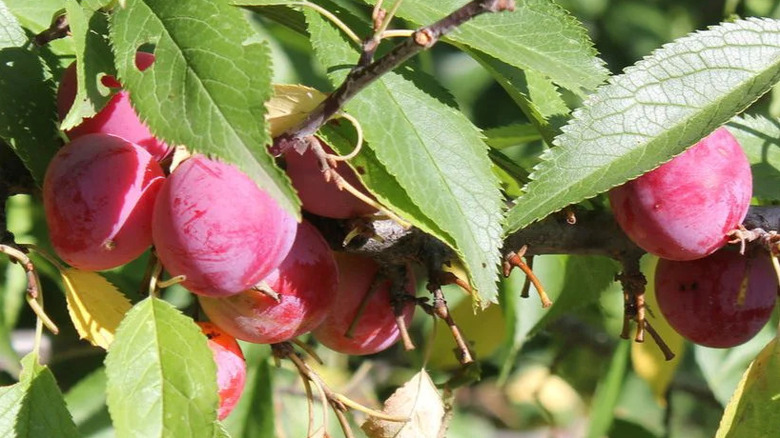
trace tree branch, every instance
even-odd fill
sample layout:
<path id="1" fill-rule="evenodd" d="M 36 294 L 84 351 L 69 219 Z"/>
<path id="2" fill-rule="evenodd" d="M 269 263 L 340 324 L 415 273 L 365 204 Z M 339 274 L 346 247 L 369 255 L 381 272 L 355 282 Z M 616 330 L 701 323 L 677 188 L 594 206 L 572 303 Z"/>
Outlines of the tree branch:
<path id="1" fill-rule="evenodd" d="M 283 151 L 286 143 L 293 144 L 298 139 L 312 135 L 358 93 L 383 75 L 394 69 L 416 54 L 431 47 L 438 42 L 440 38 L 464 23 L 484 13 L 490 12 L 513 11 L 515 4 L 514 0 L 474 0 L 433 24 L 421 28 L 414 32 L 412 36 L 396 46 L 389 52 L 379 59 L 365 66 L 358 64 L 350 72 L 344 82 L 317 107 L 308 116 L 305 120 L 279 137 L 277 141 Z"/>

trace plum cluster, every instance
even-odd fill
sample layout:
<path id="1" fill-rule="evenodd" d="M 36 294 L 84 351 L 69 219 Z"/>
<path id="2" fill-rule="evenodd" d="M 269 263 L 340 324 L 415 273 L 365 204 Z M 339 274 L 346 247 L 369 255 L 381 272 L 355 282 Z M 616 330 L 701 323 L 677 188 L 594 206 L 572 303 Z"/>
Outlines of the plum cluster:
<path id="1" fill-rule="evenodd" d="M 616 220 L 624 231 L 639 247 L 660 258 L 655 275 L 655 290 L 660 310 L 677 332 L 691 341 L 705 346 L 726 348 L 741 344 L 752 338 L 769 321 L 777 296 L 777 280 L 768 257 L 754 252 L 744 255 L 725 247 L 729 240 L 729 233 L 738 228 L 747 214 L 752 192 L 752 176 L 748 159 L 738 142 L 726 128 L 721 127 L 677 157 L 640 177 L 610 191 L 609 196 Z"/>
<path id="2" fill-rule="evenodd" d="M 235 406 L 244 384 L 246 368 L 237 339 L 253 343 L 270 344 L 284 342 L 308 332 L 330 349 L 353 355 L 373 354 L 386 349 L 400 338 L 396 317 L 411 321 L 415 300 L 395 297 L 390 283 L 374 260 L 360 256 L 334 253 L 315 227 L 306 221 L 300 223 L 237 167 L 195 153 L 171 170 L 166 167 L 171 150 L 165 143 L 155 138 L 133 109 L 129 96 L 114 77 L 102 77 L 102 82 L 116 91 L 102 111 L 65 132 L 70 140 L 53 158 L 46 173 L 43 191 L 46 218 L 55 252 L 66 262 L 76 268 L 93 271 L 111 269 L 133 261 L 151 247 L 166 271 L 196 296 L 210 322 L 199 322 L 217 363 L 220 392 L 220 420 Z M 372 214 L 376 210 L 324 181 L 315 157 L 295 152 L 286 156 L 287 169 L 303 201 L 304 208 L 318 215 L 341 218 Z M 75 104 L 76 80 L 75 65 L 67 68 L 57 95 L 61 120 Z M 138 53 L 136 63 L 140 71 L 149 68 L 155 60 L 152 54 Z M 359 179 L 344 165 L 340 175 L 359 188 Z M 415 296 L 413 283 L 400 293 Z"/>

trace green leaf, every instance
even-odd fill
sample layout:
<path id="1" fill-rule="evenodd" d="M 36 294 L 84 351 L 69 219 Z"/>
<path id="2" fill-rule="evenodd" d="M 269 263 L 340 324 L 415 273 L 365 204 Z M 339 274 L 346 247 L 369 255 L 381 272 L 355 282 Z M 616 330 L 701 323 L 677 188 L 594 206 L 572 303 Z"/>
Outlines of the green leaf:
<path id="1" fill-rule="evenodd" d="M 66 0 L 66 11 L 72 38 L 75 46 L 76 62 L 76 76 L 77 90 L 73 105 L 61 123 L 60 128 L 65 131 L 77 125 L 86 117 L 91 117 L 104 107 L 111 97 L 110 89 L 100 82 L 100 78 L 105 74 L 116 75 L 112 53 L 107 39 L 108 29 L 108 15 L 86 6 L 86 2 L 80 3 L 75 0 Z"/>
<path id="2" fill-rule="evenodd" d="M 129 436 L 158 437 L 170 436 L 211 437 L 215 434 L 216 410 L 219 402 L 216 380 L 216 367 L 205 337 L 191 319 L 185 316 L 165 301 L 150 296 L 130 310 L 120 325 L 105 361 L 108 380 L 107 391 L 107 403 L 118 437 Z"/>
<path id="3" fill-rule="evenodd" d="M 270 350 L 268 346 L 255 344 L 242 344 L 242 349 L 247 362 L 247 376 L 245 386 L 240 400 L 232 412 L 224 421 L 225 426 L 234 438 L 275 438 L 275 413 L 273 393 L 272 371 L 269 363 L 270 357 Z"/>
<path id="4" fill-rule="evenodd" d="M 133 105 L 154 134 L 170 144 L 184 144 L 191 150 L 215 156 L 237 165 L 293 215 L 300 217 L 298 201 L 286 176 L 274 163 L 266 148 L 270 140 L 267 130 L 264 104 L 272 94 L 270 59 L 266 44 L 258 40 L 241 11 L 222 1 L 196 0 L 177 2 L 162 0 L 127 0 L 126 7 L 115 12 L 111 22 L 111 36 L 120 80 L 129 91 Z M 135 52 L 144 44 L 155 44 L 155 63 L 142 73 L 135 66 Z"/>
<path id="5" fill-rule="evenodd" d="M 718 349 L 699 346 L 693 346 L 696 361 L 715 398 L 725 406 L 734 391 L 737 387 L 741 377 L 751 362 L 775 334 L 775 328 L 768 324 L 755 337 L 746 343 L 729 349 Z"/>
<path id="6" fill-rule="evenodd" d="M 409 196 L 393 175 L 389 173 L 385 167 L 377 158 L 373 150 L 369 147 L 365 147 L 357 156 L 343 164 L 351 166 L 364 185 L 383 205 L 400 214 L 418 228 L 429 234 L 433 235 L 445 242 L 449 240 L 449 236 L 433 221 L 424 214 Z M 344 130 L 327 124 L 320 130 L 320 134 L 332 148 L 343 155 L 348 154 L 354 147 L 356 139 Z"/>
<path id="7" fill-rule="evenodd" d="M 497 277 L 498 249 L 501 244 L 501 213 L 502 207 L 497 180 L 492 172 L 485 145 L 478 129 L 458 111 L 442 102 L 441 91 L 427 89 L 432 95 L 420 90 L 412 83 L 396 73 L 388 73 L 360 93 L 346 105 L 346 110 L 360 120 L 368 144 L 378 160 L 397 181 L 423 213 L 449 235 L 447 242 L 455 249 L 468 268 L 472 284 L 478 292 L 477 298 L 486 306 L 497 299 L 496 281 Z M 331 72 L 331 80 L 336 84 L 346 76 L 346 70 L 333 70 L 334 67 L 353 64 L 359 55 L 335 28 L 316 14 L 307 10 L 307 18 L 314 48 L 318 58 Z"/>
<path id="8" fill-rule="evenodd" d="M 621 392 L 622 387 L 629 361 L 629 356 L 631 343 L 628 341 L 621 341 L 614 352 L 607 373 L 599 383 L 597 390 L 591 403 L 594 408 L 590 415 L 590 421 L 587 436 L 589 438 L 597 438 L 606 436 L 615 417 L 614 410 Z"/>
<path id="9" fill-rule="evenodd" d="M 548 144 L 552 144 L 553 138 L 560 133 L 560 128 L 568 118 L 569 109 L 556 88 L 546 77 L 533 70 L 522 70 L 479 52 L 469 51 L 472 56 L 487 70 L 506 91 L 536 128 Z"/>
<path id="10" fill-rule="evenodd" d="M 55 122 L 56 112 L 54 87 L 44 63 L 37 55 L 25 47 L 29 40 L 20 25 L 3 2 L 0 2 L 0 97 L 0 137 L 10 145 L 31 173 L 37 183 L 41 186 L 47 165 L 59 146 L 57 126 Z"/>
<path id="11" fill-rule="evenodd" d="M 585 29 L 574 17 L 550 0 L 527 0 L 516 3 L 515 12 L 485 13 L 462 25 L 446 36 L 447 40 L 478 50 L 518 68 L 534 70 L 549 78 L 555 83 L 576 92 L 594 89 L 605 80 L 608 74 L 603 62 L 598 58 Z M 401 4 L 398 15 L 420 26 L 432 24 L 465 4 L 464 0 L 440 0 L 436 1 L 406 1 Z M 363 0 L 370 4 L 375 4 L 377 0 Z"/>
<path id="12" fill-rule="evenodd" d="M 725 438 L 772 436 L 776 434 L 779 425 L 778 418 L 778 409 L 780 409 L 780 343 L 776 336 L 764 347 L 744 374 L 734 395 L 729 402 L 722 418 L 716 437 Z"/>
<path id="13" fill-rule="evenodd" d="M 34 35 L 50 27 L 55 13 L 65 8 L 65 0 L 38 0 L 34 1 L 26 0 L 3 0 L 6 5 L 19 21 L 22 26 L 27 29 Z M 50 64 L 54 69 L 55 63 L 63 67 L 72 60 L 71 56 L 74 51 L 73 39 L 69 38 L 62 38 L 50 42 L 41 50 L 44 52 L 49 50 L 54 54 L 59 55 L 61 59 L 51 59 L 55 62 Z"/>
<path id="14" fill-rule="evenodd" d="M 84 377 L 65 394 L 65 400 L 73 415 L 73 419 L 77 426 L 82 436 L 97 437 L 104 437 L 113 436 L 113 429 L 106 403 L 106 394 L 107 378 L 105 369 L 101 367 Z"/>
<path id="15" fill-rule="evenodd" d="M 34 353 L 30 353 L 22 361 L 23 370 L 19 382 L 11 386 L 0 388 L 0 437 L 79 437 L 78 432 L 64 401 L 62 395 L 55 379 L 49 368 L 38 363 L 38 356 Z"/>
<path id="16" fill-rule="evenodd" d="M 720 25 L 685 37 L 667 45 L 612 79 L 587 100 L 582 108 L 575 111 L 572 119 L 532 175 L 533 179 L 508 215 L 507 231 L 512 232 L 570 204 L 592 197 L 654 168 L 686 149 L 730 119 L 771 88 L 780 76 L 780 21 L 752 18 Z"/>
<path id="17" fill-rule="evenodd" d="M 777 189 L 780 184 L 780 120 L 767 118 L 759 116 L 747 116 L 734 118 L 728 125 L 728 129 L 737 139 L 747 155 L 751 166 L 753 181 L 753 195 L 768 201 L 780 201 L 780 193 Z"/>

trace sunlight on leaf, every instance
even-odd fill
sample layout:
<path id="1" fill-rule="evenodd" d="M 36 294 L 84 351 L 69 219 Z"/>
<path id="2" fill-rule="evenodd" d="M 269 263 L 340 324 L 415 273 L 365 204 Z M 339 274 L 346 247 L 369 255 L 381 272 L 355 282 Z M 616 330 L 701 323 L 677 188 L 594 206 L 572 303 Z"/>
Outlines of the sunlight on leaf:
<path id="1" fill-rule="evenodd" d="M 113 340 L 117 328 L 127 312 L 131 307 L 130 300 L 112 284 L 98 273 L 89 271 L 83 271 L 73 268 L 66 268 L 61 274 L 70 317 L 81 338 L 87 340 L 94 345 L 107 349 Z"/>
<path id="2" fill-rule="evenodd" d="M 722 438 L 774 436 L 777 432 L 777 420 L 780 409 L 780 344 L 776 336 L 757 356 L 743 376 L 726 409 L 716 436 Z"/>
<path id="3" fill-rule="evenodd" d="M 638 176 L 679 154 L 743 110 L 772 87 L 780 78 L 780 20 L 750 18 L 720 25 L 687 36 L 665 46 L 615 77 L 589 97 L 582 107 L 575 111 L 572 119 L 555 140 L 555 147 L 549 149 L 531 176 L 532 180 L 508 215 L 506 232 L 513 232 L 566 206 L 597 195 Z"/>
<path id="4" fill-rule="evenodd" d="M 317 107 L 327 96 L 323 93 L 313 88 L 302 85 L 274 84 L 274 95 L 266 104 L 268 111 L 267 118 L 270 125 L 270 132 L 272 137 L 278 136 L 302 121 L 303 121 L 307 114 Z"/>
<path id="5" fill-rule="evenodd" d="M 406 423 L 385 421 L 372 417 L 367 420 L 361 427 L 369 438 L 435 438 L 439 436 L 439 431 L 443 424 L 444 404 L 438 391 L 427 373 L 423 369 L 397 390 L 387 399 L 383 412 L 389 415 L 399 417 L 410 417 L 410 421 Z"/>

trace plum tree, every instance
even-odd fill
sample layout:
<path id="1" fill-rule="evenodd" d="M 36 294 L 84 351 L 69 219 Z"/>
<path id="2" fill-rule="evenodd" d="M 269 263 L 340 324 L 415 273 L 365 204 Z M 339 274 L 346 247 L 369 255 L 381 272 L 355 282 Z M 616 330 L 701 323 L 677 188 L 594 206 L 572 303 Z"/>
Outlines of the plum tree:
<path id="1" fill-rule="evenodd" d="M 391 292 L 391 280 L 378 277 L 380 267 L 376 262 L 367 257 L 344 253 L 335 253 L 340 277 L 338 291 L 330 311 L 321 325 L 313 331 L 314 338 L 332 350 L 353 355 L 364 355 L 377 353 L 388 348 L 400 338 L 400 332 L 395 319 L 394 307 Z M 411 320 L 415 307 L 413 302 L 403 304 L 402 312 L 407 325 Z M 413 286 L 406 284 L 406 293 L 413 296 Z"/>
<path id="2" fill-rule="evenodd" d="M 679 156 L 640 177 L 610 191 L 609 198 L 617 221 L 625 232 L 638 246 L 660 257 L 673 260 L 690 260 L 703 257 L 716 251 L 727 243 L 727 233 L 737 227 L 746 216 L 752 192 L 752 177 L 748 160 L 736 139 L 724 128 L 719 128 Z"/>
<path id="3" fill-rule="evenodd" d="M 312 330 L 322 322 L 334 301 L 338 283 L 338 273 L 335 260 L 326 241 L 312 225 L 305 221 L 299 225 L 292 248 L 282 263 L 262 281 L 280 296 L 278 302 L 267 294 L 257 290 L 248 290 L 232 296 L 223 298 L 199 297 L 200 304 L 208 317 L 233 336 L 244 341 L 265 344 L 285 341 Z"/>
<path id="4" fill-rule="evenodd" d="M 314 152 L 309 148 L 302 154 L 292 149 L 285 153 L 286 169 L 288 175 L 301 200 L 303 208 L 311 213 L 326 217 L 341 219 L 351 218 L 368 215 L 375 213 L 376 209 L 344 190 L 340 190 L 334 183 L 325 181 L 317 158 Z M 367 191 L 354 172 L 345 162 L 337 167 L 337 173 L 350 184 L 368 195 Z M 324 150 L 329 153 L 333 152 L 329 146 L 321 142 Z"/>
<path id="5" fill-rule="evenodd" d="M 71 266 L 87 270 L 103 270 L 122 265 L 136 258 L 152 244 L 151 220 L 155 199 L 164 180 L 163 170 L 147 151 L 124 139 L 109 134 L 89 134 L 80 137 L 63 147 L 52 160 L 46 172 L 43 189 L 44 208 L 52 244 L 58 255 Z"/>
<path id="6" fill-rule="evenodd" d="M 293 243 L 297 226 L 296 219 L 284 210 L 252 180 L 234 166 L 210 159 L 196 154 L 179 165 L 163 184 L 154 207 L 153 220 L 153 241 L 162 264 L 171 275 L 185 275 L 183 285 L 194 293 L 211 296 L 224 296 L 236 294 L 252 287 L 278 267 L 289 251 Z"/>
<path id="7" fill-rule="evenodd" d="M 777 297 L 777 279 L 768 256 L 743 256 L 726 248 L 706 257 L 690 261 L 675 261 L 660 259 L 655 272 L 655 293 L 661 311 L 675 331 L 695 343 L 711 347 L 727 348 L 741 344 L 752 338 L 769 320 Z"/>
<path id="8" fill-rule="evenodd" d="M 197 322 L 201 330 L 208 339 L 208 345 L 212 352 L 217 369 L 217 383 L 220 401 L 218 411 L 218 419 L 223 420 L 232 412 L 239 400 L 244 389 L 246 377 L 246 363 L 242 351 L 235 338 L 228 334 L 218 326 L 209 322 Z"/>
<path id="9" fill-rule="evenodd" d="M 92 117 L 86 118 L 78 125 L 65 132 L 71 140 L 90 133 L 101 133 L 117 135 L 144 148 L 158 161 L 165 157 L 170 149 L 165 143 L 156 138 L 139 118 L 131 104 L 129 93 L 121 88 L 121 84 L 112 76 L 108 75 L 101 78 L 102 85 L 117 89 L 111 98 L 101 110 Z M 57 92 L 57 104 L 59 119 L 63 120 L 73 105 L 77 94 L 77 75 L 75 61 L 65 70 Z M 150 67 L 154 61 L 154 55 L 146 52 L 136 52 L 136 67 L 142 71 Z"/>

